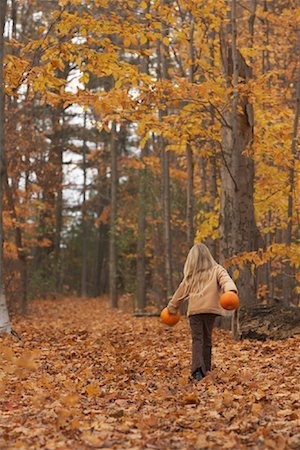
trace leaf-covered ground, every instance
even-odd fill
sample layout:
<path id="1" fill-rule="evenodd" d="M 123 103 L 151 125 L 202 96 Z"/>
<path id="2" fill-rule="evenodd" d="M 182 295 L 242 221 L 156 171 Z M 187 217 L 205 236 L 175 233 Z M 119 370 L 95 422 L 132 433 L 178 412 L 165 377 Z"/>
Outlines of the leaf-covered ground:
<path id="1" fill-rule="evenodd" d="M 114 312 L 101 300 L 66 299 L 62 301 L 44 301 L 32 303 L 30 316 L 13 321 L 23 340 L 20 344 L 7 337 L 0 337 L 1 362 L 0 369 L 0 449 L 87 449 L 91 448 L 138 449 L 300 449 L 300 363 L 299 352 L 300 336 L 284 341 L 257 342 L 253 341 L 233 342 L 229 333 L 219 330 L 214 331 L 214 369 L 211 375 L 198 384 L 189 380 L 191 352 L 189 327 L 185 317 L 172 330 L 162 325 L 157 318 L 134 318 L 129 315 Z"/>

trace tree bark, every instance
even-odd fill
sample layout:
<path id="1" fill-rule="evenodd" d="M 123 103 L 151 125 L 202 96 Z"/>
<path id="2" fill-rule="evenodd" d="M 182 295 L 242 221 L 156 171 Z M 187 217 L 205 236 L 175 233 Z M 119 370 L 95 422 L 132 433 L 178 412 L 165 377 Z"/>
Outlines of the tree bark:
<path id="1" fill-rule="evenodd" d="M 14 222 L 15 241 L 20 268 L 21 285 L 20 308 L 22 314 L 26 314 L 27 310 L 27 284 L 28 286 L 27 279 L 28 274 L 27 261 L 27 257 L 26 252 L 23 245 L 23 234 L 21 229 L 18 223 L 18 218 L 16 208 L 16 202 L 12 187 L 10 186 L 8 178 L 8 172 L 7 163 L 5 155 L 2 160 L 3 162 L 4 179 L 6 190 L 7 200 L 10 212 Z"/>
<path id="2" fill-rule="evenodd" d="M 285 231 L 285 244 L 289 247 L 292 243 L 292 236 L 293 214 L 293 202 L 295 190 L 295 165 L 297 157 L 297 142 L 299 122 L 300 110 L 300 74 L 299 72 L 296 84 L 296 101 L 292 140 L 291 147 L 291 162 L 289 172 L 289 184 L 288 203 L 288 207 L 287 228 Z M 289 260 L 285 265 L 284 275 L 283 280 L 283 295 L 284 303 L 289 303 L 293 301 L 292 295 L 295 283 L 292 269 Z"/>
<path id="3" fill-rule="evenodd" d="M 82 205 L 82 259 L 81 282 L 81 296 L 86 298 L 87 294 L 87 250 L 88 252 L 87 243 L 87 217 L 86 196 L 87 182 L 86 159 L 86 154 L 87 148 L 86 143 L 86 139 L 84 136 L 82 150 L 83 154 L 82 159 L 83 181 L 83 188 L 82 192 L 83 196 Z M 84 116 L 84 131 L 85 133 L 86 125 L 87 114 L 85 111 Z"/>
<path id="4" fill-rule="evenodd" d="M 95 258 L 95 266 L 94 289 L 94 296 L 96 297 L 107 292 L 107 281 L 109 278 L 107 265 L 109 250 L 109 225 L 106 221 L 100 223 L 97 232 L 95 249 L 96 253 Z M 99 162 L 97 178 L 97 188 L 98 206 L 97 215 L 99 218 L 104 209 L 108 207 L 109 201 L 109 194 L 110 188 L 107 176 L 107 165 L 106 158 L 104 155 L 103 161 Z M 105 136 L 105 144 L 108 148 L 109 144 L 106 139 L 109 136 Z"/>
<path id="5" fill-rule="evenodd" d="M 166 290 L 167 298 L 173 294 L 173 279 L 172 256 L 172 250 L 171 227 L 171 209 L 170 186 L 170 173 L 169 152 L 165 150 L 166 144 L 166 140 L 162 137 L 160 138 L 161 156 L 161 162 L 162 184 L 162 213 L 164 234 L 165 252 L 165 261 L 166 283 Z"/>
<path id="6" fill-rule="evenodd" d="M 61 237 L 63 225 L 63 153 L 64 149 L 63 140 L 63 127 L 60 121 L 64 122 L 64 110 L 62 106 L 57 109 L 52 111 L 53 135 L 52 140 L 52 153 L 51 160 L 53 165 L 54 175 L 54 192 L 56 193 L 55 200 L 53 197 L 55 212 L 55 233 L 53 237 L 55 267 L 56 279 L 56 289 L 59 293 L 61 289 L 61 267 L 62 263 L 61 258 Z M 65 78 L 68 76 L 65 73 Z"/>
<path id="7" fill-rule="evenodd" d="M 95 271 L 94 286 L 94 296 L 96 297 L 101 295 L 105 293 L 106 289 L 107 270 L 105 265 L 106 257 L 107 253 L 108 253 L 107 249 L 108 245 L 107 244 L 108 228 L 107 224 L 100 224 L 97 234 L 96 245 Z"/>
<path id="8" fill-rule="evenodd" d="M 140 171 L 139 188 L 139 201 L 138 224 L 137 254 L 137 305 L 139 310 L 142 311 L 146 308 L 146 266 L 145 247 L 146 241 L 145 237 L 146 227 L 146 200 L 147 178 L 147 169 L 145 165 Z M 144 165 L 144 158 L 148 152 L 147 148 L 147 144 L 142 150 L 141 161 Z"/>
<path id="9" fill-rule="evenodd" d="M 192 247 L 194 243 L 194 168 L 193 151 L 190 142 L 188 142 L 186 148 L 187 174 L 187 208 L 186 212 L 187 228 L 187 241 L 188 249 Z M 190 14 L 190 25 L 189 48 L 189 54 L 190 62 L 189 73 L 188 80 L 189 78 L 189 83 L 194 84 L 194 24 L 194 19 L 191 12 Z"/>
<path id="10" fill-rule="evenodd" d="M 258 305 L 253 308 L 241 308 L 240 319 L 241 338 L 261 340 L 274 339 L 274 340 L 287 339 L 295 335 L 300 333 L 300 312 L 299 308 L 284 305 L 280 302 L 269 305 Z"/>
<path id="11" fill-rule="evenodd" d="M 165 275 L 166 273 L 166 292 L 167 298 L 173 294 L 173 278 L 172 255 L 171 223 L 171 205 L 170 182 L 170 156 L 168 151 L 166 151 L 166 140 L 163 136 L 159 136 L 161 165 L 161 185 L 162 207 L 162 217 L 164 237 Z M 167 48 L 160 40 L 158 43 L 158 78 L 162 80 L 168 78 L 168 69 L 166 57 Z M 158 114 L 161 122 L 166 112 L 160 109 Z M 167 36 L 166 30 L 163 37 Z M 163 51 L 161 51 L 161 47 L 163 47 Z"/>
<path id="12" fill-rule="evenodd" d="M 209 211 L 214 211 L 216 206 L 217 190 L 217 186 L 218 170 L 217 161 L 214 155 L 208 166 L 209 170 L 208 190 L 209 188 Z M 218 260 L 219 258 L 218 250 L 219 246 L 217 241 L 219 240 L 208 237 L 206 242 L 214 258 L 214 259 Z"/>
<path id="13" fill-rule="evenodd" d="M 188 249 L 192 247 L 194 243 L 194 168 L 193 153 L 192 148 L 190 143 L 187 143 L 186 151 L 187 169 L 187 208 L 186 212 L 187 230 L 187 241 Z"/>
<path id="14" fill-rule="evenodd" d="M 252 75 L 251 70 L 238 50 L 236 42 L 237 35 L 236 22 L 236 1 L 232 0 L 231 23 L 232 43 L 230 48 L 226 37 L 222 33 L 221 42 L 222 60 L 225 74 L 229 85 L 232 83 L 233 90 L 231 111 L 227 108 L 224 112 L 224 122 L 222 126 L 222 155 L 223 163 L 221 169 L 221 183 L 220 248 L 221 256 L 224 260 L 240 253 L 254 250 L 257 246 L 258 233 L 255 220 L 253 196 L 254 186 L 254 162 L 250 151 L 253 138 L 253 127 L 254 123 L 252 106 L 249 102 L 246 95 L 239 95 L 238 89 L 239 77 L 245 84 Z M 249 305 L 256 302 L 256 295 L 254 279 L 248 264 L 246 263 L 237 280 L 241 305 Z"/>
<path id="15" fill-rule="evenodd" d="M 15 39 L 16 39 L 17 35 L 17 7 L 16 0 L 11 0 L 11 11 L 12 29 L 12 38 Z"/>
<path id="16" fill-rule="evenodd" d="M 26 314 L 27 310 L 27 256 L 23 244 L 23 233 L 21 228 L 19 225 L 19 220 L 16 206 L 19 202 L 16 193 L 19 187 L 19 179 L 12 177 L 10 179 L 11 183 L 9 183 L 9 169 L 6 154 L 7 149 L 6 148 L 2 158 L 3 164 L 3 178 L 8 206 L 13 222 L 16 246 L 19 263 L 19 268 L 21 285 L 20 289 L 21 293 L 19 297 L 19 308 L 22 314 Z M 13 0 L 11 2 L 11 20 L 12 24 L 11 29 L 11 38 L 16 40 L 17 26 L 17 11 L 16 2 Z M 9 97 L 8 100 L 7 109 L 11 111 L 11 114 L 16 114 L 19 108 L 16 97 Z M 12 121 L 10 125 L 13 129 L 14 133 L 17 134 L 17 121 Z M 27 193 L 28 181 L 28 172 L 26 169 L 25 174 L 25 190 Z M 13 48 L 8 51 L 15 56 L 16 53 L 15 48 Z M 15 164 L 14 159 L 11 165 Z M 25 152 L 25 157 L 27 160 L 27 156 Z"/>
<path id="17" fill-rule="evenodd" d="M 0 333 L 6 332 L 10 333 L 12 329 L 8 313 L 5 294 L 3 274 L 3 244 L 4 240 L 3 233 L 3 193 L 5 170 L 4 162 L 5 160 L 5 129 L 4 131 L 5 123 L 5 96 L 4 87 L 3 70 L 4 48 L 4 31 L 6 12 L 7 4 L 7 0 L 1 0 L 0 17 Z"/>
<path id="18" fill-rule="evenodd" d="M 117 280 L 117 241 L 116 243 L 117 235 L 116 225 L 117 217 L 117 192 L 118 180 L 117 157 L 118 150 L 117 137 L 116 125 L 115 121 L 112 123 L 111 134 L 110 148 L 111 152 L 111 191 L 110 214 L 110 239 L 109 246 L 110 250 L 109 255 L 109 281 L 110 279 L 109 287 L 112 307 L 117 309 L 118 303 Z"/>
<path id="19" fill-rule="evenodd" d="M 267 16 L 263 19 L 264 29 L 264 44 L 267 48 L 262 50 L 262 73 L 265 74 L 271 70 L 270 58 L 269 53 L 269 44 L 270 46 L 269 37 L 269 21 Z M 265 282 L 268 287 L 269 293 L 269 298 L 273 299 L 275 291 L 275 283 L 276 279 L 272 275 L 272 267 L 271 260 L 268 260 L 265 270 Z M 268 248 L 272 243 L 273 238 L 274 234 L 270 231 L 266 235 L 265 241 Z M 272 220 L 272 211 L 268 211 L 268 216 L 269 226 L 271 226 Z M 268 12 L 268 5 L 266 0 L 264 0 L 263 10 L 265 13 Z M 271 82 L 269 77 L 268 80 L 268 88 L 270 89 Z M 264 108 L 268 109 L 270 106 L 264 103 Z"/>
<path id="20" fill-rule="evenodd" d="M 146 204 L 147 204 L 146 197 L 148 179 L 147 168 L 144 162 L 144 158 L 149 154 L 149 143 L 147 142 L 145 146 L 141 150 L 141 161 L 144 167 L 140 170 L 139 185 L 139 199 L 138 222 L 137 252 L 137 306 L 140 311 L 144 310 L 147 304 L 146 291 L 146 259 L 145 252 L 146 238 L 145 236 L 147 223 L 146 218 L 147 211 Z M 141 62 L 141 66 L 142 72 L 149 74 L 149 56 L 143 56 Z M 148 4 L 147 11 L 148 15 L 150 12 L 150 4 Z M 148 41 L 144 48 L 149 48 L 149 44 Z"/>

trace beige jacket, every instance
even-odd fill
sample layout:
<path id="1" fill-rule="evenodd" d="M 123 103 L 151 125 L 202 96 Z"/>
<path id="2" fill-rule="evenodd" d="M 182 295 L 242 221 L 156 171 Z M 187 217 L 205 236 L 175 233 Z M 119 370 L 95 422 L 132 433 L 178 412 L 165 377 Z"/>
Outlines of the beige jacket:
<path id="1" fill-rule="evenodd" d="M 225 310 L 220 305 L 219 298 L 222 293 L 232 290 L 237 292 L 237 287 L 225 269 L 220 265 L 218 264 L 212 268 L 211 276 L 205 287 L 199 292 L 190 292 L 189 286 L 186 281 L 183 280 L 174 294 L 167 307 L 171 313 L 176 313 L 181 304 L 186 300 L 189 300 L 187 315 L 192 315 L 204 313 L 211 313 L 219 315 L 224 315 Z"/>

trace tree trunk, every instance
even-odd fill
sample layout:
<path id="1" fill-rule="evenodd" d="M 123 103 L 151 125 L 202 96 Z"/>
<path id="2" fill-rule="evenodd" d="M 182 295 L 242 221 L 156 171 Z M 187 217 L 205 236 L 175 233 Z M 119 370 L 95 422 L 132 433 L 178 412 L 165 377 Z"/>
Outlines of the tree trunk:
<path id="1" fill-rule="evenodd" d="M 173 293 L 173 278 L 172 255 L 171 223 L 171 206 L 170 183 L 170 163 L 169 161 L 170 157 L 169 153 L 166 149 L 167 142 L 163 136 L 159 136 L 161 167 L 161 186 L 162 208 L 162 217 L 164 240 L 165 271 L 166 277 L 166 294 L 169 298 Z M 158 43 L 158 78 L 163 80 L 168 78 L 168 70 L 166 56 L 167 48 L 160 40 Z M 166 112 L 162 110 L 159 110 L 159 116 L 161 122 Z M 166 30 L 163 37 L 167 36 Z M 163 46 L 163 51 L 161 51 L 161 46 Z"/>
<path id="2" fill-rule="evenodd" d="M 218 173 L 217 175 L 218 167 L 217 162 L 215 156 L 209 162 L 209 164 L 207 164 L 209 173 L 208 186 L 209 194 L 209 198 L 208 211 L 214 211 L 216 207 L 215 202 L 216 204 L 217 192 L 217 181 Z M 206 243 L 210 250 L 215 260 L 219 260 L 219 254 L 218 250 L 219 246 L 218 244 L 218 240 L 210 237 L 206 238 Z"/>
<path id="3" fill-rule="evenodd" d="M 86 298 L 87 294 L 87 249 L 88 251 L 87 244 L 87 219 L 86 196 L 87 175 L 86 166 L 86 153 L 87 149 L 85 136 L 83 142 L 83 148 L 82 146 L 83 156 L 82 166 L 83 174 L 83 188 L 82 192 L 83 196 L 82 205 L 82 259 L 81 282 L 81 296 Z M 85 134 L 87 114 L 85 111 L 84 116 L 84 132 Z"/>
<path id="4" fill-rule="evenodd" d="M 215 203 L 218 196 L 217 182 L 219 175 L 219 167 L 216 155 L 213 155 L 209 160 L 207 164 L 209 171 L 208 188 L 209 194 L 209 198 L 208 211 L 214 211 L 216 207 Z M 209 248 L 215 260 L 219 260 L 219 240 L 208 237 L 205 242 Z M 211 67 L 214 68 L 215 66 L 215 53 L 214 44 L 216 35 L 216 31 L 213 29 L 209 35 L 211 40 L 209 47 L 209 62 Z M 215 114 L 213 105 L 210 105 L 210 118 L 209 125 L 214 128 L 215 122 Z"/>
<path id="5" fill-rule="evenodd" d="M 269 305 L 258 305 L 250 309 L 246 308 L 242 308 L 240 314 L 241 321 L 240 319 L 241 338 L 261 340 L 273 339 L 275 340 L 292 338 L 295 334 L 300 334 L 300 312 L 299 308 L 284 305 L 280 302 Z"/>
<path id="6" fill-rule="evenodd" d="M 264 44 L 266 48 L 262 50 L 262 73 L 265 74 L 271 70 L 270 58 L 269 51 L 270 44 L 269 35 L 269 30 L 270 26 L 267 14 L 262 21 L 264 28 Z M 276 278 L 272 274 L 272 264 L 270 258 L 266 264 L 265 271 L 265 283 L 268 287 L 268 296 L 271 300 L 274 296 L 275 292 L 275 284 Z M 274 234 L 270 230 L 266 235 L 265 239 L 266 247 L 269 247 L 272 243 Z M 268 211 L 268 216 L 269 226 L 271 226 L 272 220 L 272 211 Z M 263 10 L 266 14 L 268 11 L 268 5 L 266 0 L 264 0 Z M 271 107 L 264 102 L 263 106 L 266 110 Z M 268 77 L 268 87 L 270 90 L 271 82 L 270 77 Z"/>
<path id="7" fill-rule="evenodd" d="M 117 245 L 116 241 L 117 237 L 116 223 L 117 219 L 117 192 L 118 180 L 117 157 L 118 149 L 117 136 L 116 125 L 115 121 L 112 123 L 111 134 L 110 148 L 111 152 L 111 191 L 110 214 L 110 239 L 109 246 L 110 250 L 109 255 L 109 281 L 110 279 L 109 287 L 112 307 L 117 309 L 118 303 L 117 280 Z"/>
<path id="8" fill-rule="evenodd" d="M 55 202 L 55 233 L 53 238 L 55 269 L 55 275 L 56 290 L 61 291 L 61 237 L 63 222 L 63 216 L 62 212 L 63 206 L 63 154 L 62 127 L 60 122 L 64 112 L 62 107 L 58 107 L 60 109 L 52 111 L 53 136 L 52 139 L 52 148 L 51 163 L 53 164 L 52 169 L 54 172 L 54 177 L 53 181 L 54 185 L 54 192 L 56 192 L 56 199 L 52 201 Z"/>
<path id="9" fill-rule="evenodd" d="M 107 252 L 107 237 L 108 235 L 107 224 L 100 224 L 98 229 L 96 243 L 96 250 L 95 267 L 94 290 L 94 296 L 96 297 L 101 295 L 105 293 L 105 283 L 104 281 L 106 277 L 106 268 L 104 264 Z"/>
<path id="10" fill-rule="evenodd" d="M 167 298 L 173 294 L 173 280 L 172 257 L 172 251 L 171 228 L 171 208 L 170 189 L 169 152 L 165 151 L 166 143 L 165 139 L 162 137 L 160 138 L 161 156 L 161 163 L 162 185 L 162 209 L 163 229 L 164 233 L 165 253 L 165 262 L 166 284 L 166 290 Z"/>
<path id="11" fill-rule="evenodd" d="M 223 162 L 221 170 L 221 185 L 220 244 L 221 258 L 226 259 L 243 252 L 252 251 L 257 247 L 257 240 L 258 234 L 255 221 L 253 197 L 254 183 L 254 162 L 250 151 L 253 134 L 253 110 L 246 95 L 239 95 L 238 90 L 239 77 L 245 84 L 252 75 L 251 71 L 236 46 L 236 1 L 233 0 L 231 14 L 232 46 L 228 48 L 228 40 L 222 34 L 221 41 L 222 60 L 225 74 L 230 85 L 232 79 L 233 88 L 232 107 L 224 111 L 224 121 L 222 127 L 222 154 Z M 249 267 L 246 263 L 237 280 L 241 305 L 249 305 L 256 302 L 256 296 L 254 278 Z"/>
<path id="12" fill-rule="evenodd" d="M 192 247 L 194 243 L 194 169 L 193 152 L 190 143 L 188 143 L 186 149 L 187 171 L 187 209 L 186 213 L 187 221 L 187 241 L 188 249 Z"/>
<path id="13" fill-rule="evenodd" d="M 5 154 L 5 133 L 4 129 L 5 125 L 5 109 L 4 105 L 5 99 L 4 87 L 3 70 L 4 46 L 4 30 L 6 13 L 7 1 L 5 0 L 1 0 L 0 17 L 0 333 L 11 332 L 11 326 L 6 303 L 3 275 L 3 244 L 4 240 L 3 233 L 3 188 L 5 172 L 4 162 Z"/>
<path id="14" fill-rule="evenodd" d="M 6 190 L 7 200 L 10 212 L 14 223 L 15 241 L 20 268 L 21 285 L 20 308 L 22 314 L 26 314 L 27 310 L 27 259 L 26 252 L 23 245 L 23 239 L 22 230 L 18 224 L 18 218 L 16 208 L 16 202 L 15 197 L 13 193 L 13 188 L 9 184 L 7 169 L 7 163 L 5 154 L 2 159 L 3 164 L 4 178 Z"/>
<path id="15" fill-rule="evenodd" d="M 99 223 L 96 239 L 95 250 L 95 266 L 94 289 L 94 296 L 96 297 L 108 292 L 107 291 L 108 268 L 106 263 L 108 259 L 109 248 L 109 225 L 104 219 L 104 222 Z M 97 191 L 98 205 L 97 216 L 100 217 L 103 212 L 108 206 L 110 186 L 109 185 L 107 175 L 107 163 L 105 158 L 103 158 L 103 162 L 99 163 L 97 178 Z M 105 142 L 105 143 L 108 148 L 109 143 Z"/>
<path id="16" fill-rule="evenodd" d="M 16 39 L 17 35 L 17 7 L 16 0 L 11 0 L 11 11 L 12 29 L 12 35 L 11 35 L 13 39 Z"/>
<path id="17" fill-rule="evenodd" d="M 297 142 L 299 121 L 300 109 L 300 74 L 299 72 L 296 87 L 296 103 L 294 120 L 292 141 L 291 148 L 291 162 L 289 172 L 289 184 L 288 203 L 288 207 L 287 228 L 285 231 L 285 243 L 288 247 L 292 244 L 293 206 L 293 201 L 295 189 L 295 166 L 297 155 Z M 295 283 L 292 269 L 289 260 L 285 265 L 285 272 L 283 280 L 283 294 L 284 302 L 288 304 L 288 303 L 293 301 L 292 296 Z"/>
<path id="18" fill-rule="evenodd" d="M 194 243 L 194 168 L 193 153 L 192 148 L 190 143 L 188 141 L 186 148 L 187 174 L 187 208 L 186 212 L 187 224 L 187 241 L 188 249 L 192 247 Z M 189 78 L 189 83 L 194 84 L 194 24 L 194 19 L 191 12 L 190 14 L 190 25 L 189 48 L 189 54 L 190 62 L 189 73 L 188 80 Z"/>
<path id="19" fill-rule="evenodd" d="M 2 160 L 3 164 L 3 178 L 8 206 L 13 222 L 15 241 L 19 263 L 20 281 L 20 287 L 21 293 L 19 296 L 19 308 L 21 313 L 24 314 L 27 312 L 27 276 L 28 278 L 27 269 L 27 257 L 26 252 L 23 246 L 23 234 L 22 229 L 19 224 L 19 219 L 17 213 L 17 204 L 19 204 L 18 194 L 17 194 L 19 186 L 19 180 L 12 177 L 10 179 L 11 183 L 9 183 L 9 170 L 6 155 L 6 149 L 5 149 Z M 17 11 L 16 2 L 12 0 L 10 9 L 11 13 L 11 39 L 16 39 L 17 27 Z M 13 96 L 8 99 L 9 103 L 6 108 L 11 111 L 11 114 L 16 114 L 18 110 L 18 103 L 16 97 Z M 26 167 L 25 172 L 25 191 L 27 194 L 28 184 L 28 171 Z M 17 121 L 11 121 L 10 127 L 13 127 L 13 131 L 17 134 Z M 11 48 L 10 53 L 14 55 L 16 54 L 15 48 Z M 27 151 L 24 156 L 27 160 Z M 14 159 L 11 164 L 15 164 Z"/>
<path id="20" fill-rule="evenodd" d="M 146 240 L 145 236 L 146 230 L 146 216 L 147 210 L 146 206 L 147 202 L 146 199 L 147 185 L 149 181 L 148 179 L 147 168 L 144 162 L 144 158 L 149 154 L 149 145 L 148 141 L 141 151 L 141 160 L 143 167 L 140 172 L 139 183 L 139 199 L 138 222 L 137 252 L 137 306 L 140 311 L 144 310 L 147 304 L 146 291 L 146 261 L 145 250 Z M 143 56 L 141 62 L 141 71 L 149 75 L 149 56 Z M 148 15 L 150 12 L 150 4 L 148 4 L 147 11 Z M 150 44 L 147 42 L 144 47 L 148 49 Z"/>
<path id="21" fill-rule="evenodd" d="M 147 170 L 146 165 L 140 170 L 139 189 L 139 201 L 138 224 L 137 252 L 137 306 L 140 311 L 144 310 L 146 306 L 146 265 L 145 250 L 146 212 L 146 200 L 147 178 Z M 144 158 L 148 152 L 147 148 L 148 144 L 142 149 L 141 160 L 144 165 Z"/>

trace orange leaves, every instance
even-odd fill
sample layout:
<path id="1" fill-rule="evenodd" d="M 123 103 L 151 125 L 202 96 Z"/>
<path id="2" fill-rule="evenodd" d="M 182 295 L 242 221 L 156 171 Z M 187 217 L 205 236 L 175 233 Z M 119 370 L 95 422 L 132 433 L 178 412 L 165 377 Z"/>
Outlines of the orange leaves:
<path id="1" fill-rule="evenodd" d="M 123 448 L 143 447 L 164 448 L 181 448 L 183 442 L 192 448 L 235 448 L 253 446 L 262 442 L 269 448 L 285 448 L 277 436 L 286 436 L 284 445 L 297 448 L 297 435 L 293 432 L 299 420 L 298 359 L 299 335 L 292 340 L 277 342 L 233 342 L 228 332 L 214 330 L 213 367 L 212 373 L 199 383 L 189 380 L 190 364 L 190 336 L 187 322 L 182 320 L 176 329 L 164 329 L 157 318 L 137 318 L 113 312 L 103 300 L 67 299 L 63 301 L 40 301 L 33 304 L 30 318 L 18 320 L 18 330 L 24 339 L 23 343 L 16 343 L 10 338 L 1 336 L 0 367 L 1 413 L 0 428 L 1 436 L 7 436 L 6 445 L 13 447 L 40 448 L 45 441 L 58 449 L 63 435 L 68 437 L 64 448 L 109 447 L 115 444 Z"/>
<path id="2" fill-rule="evenodd" d="M 96 225 L 104 224 L 108 223 L 110 208 L 109 206 L 105 206 L 96 221 Z"/>
<path id="3" fill-rule="evenodd" d="M 234 396 L 228 391 L 226 389 L 223 395 L 223 404 L 226 408 L 227 407 L 233 406 Z"/>
<path id="4" fill-rule="evenodd" d="M 24 371 L 34 371 L 38 370 L 39 366 L 38 359 L 39 355 L 39 351 L 25 351 L 21 353 L 18 357 L 10 348 L 1 347 L 1 352 L 3 356 L 6 361 L 4 368 L 4 373 L 14 373 L 19 376 Z"/>
<path id="5" fill-rule="evenodd" d="M 162 41 L 165 46 L 168 46 L 170 43 L 169 38 L 167 37 L 163 37 Z"/>
<path id="6" fill-rule="evenodd" d="M 78 402 L 79 401 L 79 397 L 77 394 L 71 393 L 64 396 L 60 399 L 61 403 L 62 403 L 67 406 L 71 407 L 75 406 Z M 89 386 L 91 386 L 90 384 Z"/>
<path id="7" fill-rule="evenodd" d="M 193 395 L 189 395 L 184 398 L 184 403 L 188 405 L 199 405 L 200 401 L 198 397 L 199 396 Z"/>
<path id="8" fill-rule="evenodd" d="M 15 361 L 16 366 L 27 370 L 36 370 L 39 368 L 38 367 L 34 353 L 29 352 L 25 352 L 22 356 Z"/>
<path id="9" fill-rule="evenodd" d="M 88 395 L 88 397 L 98 396 L 99 395 L 101 391 L 99 387 L 95 384 L 92 383 L 88 385 L 87 386 L 85 389 Z"/>
<path id="10" fill-rule="evenodd" d="M 130 38 L 126 36 L 123 41 L 125 47 L 130 47 L 131 43 L 131 39 Z"/>
<path id="11" fill-rule="evenodd" d="M 292 244 L 288 246 L 284 244 L 275 243 L 270 245 L 265 249 L 260 249 L 257 251 L 240 253 L 239 255 L 236 255 L 226 261 L 224 265 L 233 267 L 234 269 L 233 275 L 235 279 L 239 277 L 239 271 L 242 270 L 245 264 L 250 264 L 250 269 L 254 275 L 255 268 L 260 267 L 270 262 L 272 269 L 272 275 L 274 276 L 281 271 L 287 259 L 289 260 L 292 267 L 299 270 L 300 264 L 300 252 L 299 245 L 295 244 Z M 268 291 L 267 286 L 262 285 L 258 293 L 258 298 Z M 297 276 L 296 279 L 298 282 Z"/>

